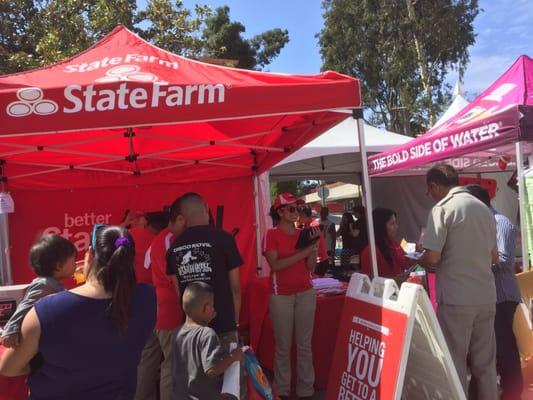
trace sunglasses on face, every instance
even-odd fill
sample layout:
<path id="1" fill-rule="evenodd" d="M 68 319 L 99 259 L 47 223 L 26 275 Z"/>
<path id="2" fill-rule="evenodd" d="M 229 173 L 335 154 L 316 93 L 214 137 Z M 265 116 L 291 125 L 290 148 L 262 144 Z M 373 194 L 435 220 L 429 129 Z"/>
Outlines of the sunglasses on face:
<path id="1" fill-rule="evenodd" d="M 281 208 L 283 209 L 281 210 L 285 210 L 289 212 L 290 213 L 294 213 L 298 211 L 298 208 L 294 206 L 286 206 Z"/>
<path id="2" fill-rule="evenodd" d="M 95 224 L 93 227 L 91 235 L 91 248 L 92 248 L 94 252 L 96 245 L 97 234 L 99 230 L 107 226 L 108 225 L 102 224 Z"/>

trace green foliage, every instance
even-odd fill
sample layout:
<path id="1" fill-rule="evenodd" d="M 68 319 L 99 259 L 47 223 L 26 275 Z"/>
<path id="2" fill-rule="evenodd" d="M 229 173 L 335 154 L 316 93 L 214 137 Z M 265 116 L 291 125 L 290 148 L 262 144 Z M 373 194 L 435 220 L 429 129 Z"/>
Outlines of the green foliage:
<path id="1" fill-rule="evenodd" d="M 207 18 L 206 27 L 203 32 L 206 54 L 211 57 L 226 59 L 235 59 L 239 61 L 239 67 L 249 69 L 253 69 L 257 66 L 262 67 L 270 63 L 272 59 L 276 57 L 289 39 L 287 30 L 275 29 L 264 32 L 259 35 L 255 36 L 250 40 L 244 39 L 241 34 L 245 32 L 245 26 L 238 22 L 232 22 L 229 15 L 230 7 L 224 6 L 216 9 L 214 14 Z"/>
<path id="2" fill-rule="evenodd" d="M 45 65 L 60 61 L 72 56 L 80 52 L 89 47 L 92 42 L 90 34 L 86 28 L 85 17 L 92 4 L 87 1 L 81 0 L 65 0 L 63 1 L 53 1 L 45 2 L 43 7 L 39 11 L 37 18 L 39 20 L 34 23 L 35 29 L 39 31 L 41 35 L 37 40 L 35 47 L 38 59 L 41 65 Z"/>
<path id="3" fill-rule="evenodd" d="M 211 57 L 240 60 L 239 68 L 259 69 L 270 63 L 280 52 L 289 39 L 287 30 L 275 29 L 266 31 L 249 39 L 244 38 L 245 26 L 238 22 L 231 20 L 229 7 L 222 7 L 213 12 L 208 5 L 196 5 L 194 10 L 187 9 L 181 0 L 149 0 L 145 9 L 138 11 L 135 0 L 1 0 L 0 5 L 0 74 L 21 71 L 61 61 L 86 49 L 114 29 L 116 25 L 122 24 L 157 46 L 174 53 L 194 58 Z"/>
<path id="4" fill-rule="evenodd" d="M 0 73 L 14 72 L 36 67 L 40 64 L 36 56 L 34 43 L 39 35 L 35 30 L 34 22 L 38 13 L 38 9 L 31 0 L 14 0 L 10 1 L 0 1 Z"/>
<path id="5" fill-rule="evenodd" d="M 174 53 L 189 57 L 198 57 L 202 54 L 204 46 L 200 32 L 205 25 L 206 18 L 211 15 L 211 9 L 207 6 L 196 5 L 194 12 L 184 7 L 183 1 L 177 0 L 173 3 L 168 0 L 150 0 L 146 9 L 138 13 L 136 22 L 148 24 L 147 28 L 139 29 L 140 35 L 147 40 L 164 49 Z"/>
<path id="6" fill-rule="evenodd" d="M 276 196 L 282 193 L 291 193 L 298 196 L 298 181 L 283 181 L 281 182 L 270 182 L 270 194 L 272 202 L 276 197 Z"/>
<path id="7" fill-rule="evenodd" d="M 318 181 L 314 180 L 306 180 L 302 181 L 290 181 L 270 182 L 270 196 L 273 201 L 278 194 L 287 192 L 295 195 L 299 197 L 309 194 L 315 190 L 319 183 Z"/>
<path id="8" fill-rule="evenodd" d="M 384 125 L 390 129 L 395 125 L 394 110 L 404 108 L 414 134 L 429 127 L 450 98 L 450 89 L 445 83 L 446 76 L 452 70 L 458 70 L 461 76 L 469 60 L 468 47 L 476 41 L 472 23 L 479 11 L 477 0 L 366 0 L 362 1 L 342 0 L 323 0 L 325 26 L 318 35 L 323 61 L 323 69 L 331 69 L 355 76 L 361 80 L 364 105 L 371 110 L 373 122 Z"/>
<path id="9" fill-rule="evenodd" d="M 258 66 L 262 68 L 271 62 L 276 57 L 280 54 L 281 49 L 289 42 L 289 35 L 287 30 L 277 28 L 275 29 L 269 30 L 255 36 L 250 40 L 250 44 L 256 53 L 255 59 Z"/>
<path id="10" fill-rule="evenodd" d="M 135 0 L 115 0 L 111 1 L 107 0 L 94 0 L 94 6 L 89 8 L 87 16 L 87 24 L 93 39 L 100 39 L 115 28 L 117 24 L 121 24 L 130 29 L 134 29 L 134 17 L 137 6 Z"/>

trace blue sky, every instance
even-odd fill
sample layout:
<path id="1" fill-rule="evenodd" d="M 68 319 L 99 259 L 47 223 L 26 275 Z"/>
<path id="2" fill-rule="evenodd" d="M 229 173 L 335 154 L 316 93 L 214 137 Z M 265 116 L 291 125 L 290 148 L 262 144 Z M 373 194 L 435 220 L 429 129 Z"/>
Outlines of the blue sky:
<path id="1" fill-rule="evenodd" d="M 223 5 L 229 5 L 231 18 L 243 23 L 247 29 L 245 36 L 250 37 L 265 30 L 278 27 L 288 29 L 290 40 L 276 60 L 267 69 L 274 72 L 299 73 L 315 73 L 320 71 L 321 61 L 316 36 L 323 26 L 321 0 L 270 0 L 264 1 L 242 0 L 211 0 L 203 1 L 183 0 L 186 6 L 192 8 L 196 3 L 207 4 L 214 8 Z M 463 88 L 468 97 L 477 94 L 490 85 L 494 79 L 506 70 L 519 55 L 526 54 L 533 55 L 533 2 L 529 0 L 479 0 L 480 8 L 484 9 L 475 20 L 476 43 L 469 49 L 471 60 L 463 81 Z M 449 80 L 451 84 L 455 83 L 457 75 L 451 73 Z M 138 5 L 142 8 L 145 2 L 141 0 Z"/>

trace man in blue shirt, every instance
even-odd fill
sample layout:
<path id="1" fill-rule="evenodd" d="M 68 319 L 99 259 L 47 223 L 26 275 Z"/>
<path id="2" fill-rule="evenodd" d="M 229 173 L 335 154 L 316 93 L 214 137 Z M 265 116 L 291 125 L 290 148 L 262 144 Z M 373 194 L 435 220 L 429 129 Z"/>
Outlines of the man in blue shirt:
<path id="1" fill-rule="evenodd" d="M 494 209 L 491 205 L 488 191 L 479 185 L 469 185 L 465 187 L 469 192 L 489 207 L 495 216 L 496 224 L 499 262 L 492 266 L 496 287 L 497 299 L 495 323 L 495 329 L 497 348 L 497 370 L 501 378 L 502 400 L 515 400 L 520 399 L 523 388 L 520 360 L 513 329 L 513 320 L 516 308 L 521 301 L 520 293 L 516 278 L 514 265 L 515 257 L 515 248 L 516 228 L 508 218 Z"/>

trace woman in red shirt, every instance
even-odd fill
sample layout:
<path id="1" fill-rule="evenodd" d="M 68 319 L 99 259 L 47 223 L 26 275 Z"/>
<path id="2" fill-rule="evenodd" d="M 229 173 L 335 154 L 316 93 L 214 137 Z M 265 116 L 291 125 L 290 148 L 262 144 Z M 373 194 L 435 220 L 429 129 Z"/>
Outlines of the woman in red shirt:
<path id="1" fill-rule="evenodd" d="M 408 265 L 407 259 L 404 252 L 396 240 L 398 229 L 397 217 L 395 212 L 389 209 L 383 208 L 376 208 L 373 212 L 374 225 L 378 271 L 380 277 L 392 278 L 404 272 Z M 361 251 L 361 272 L 366 274 L 371 275 L 372 269 L 369 244 Z"/>
<path id="2" fill-rule="evenodd" d="M 314 373 L 311 341 L 313 333 L 314 320 L 316 305 L 316 295 L 311 282 L 311 272 L 315 269 L 317 258 L 317 242 L 302 249 L 297 249 L 296 245 L 302 230 L 295 227 L 298 216 L 297 204 L 302 202 L 290 193 L 283 193 L 276 198 L 272 210 L 272 217 L 277 221 L 276 227 L 267 231 L 265 239 L 265 245 L 264 254 L 271 268 L 272 284 L 272 294 L 270 300 L 270 314 L 273 324 L 276 346 L 274 358 L 274 386 L 281 399 L 288 399 L 290 395 L 291 383 L 291 347 L 294 330 L 297 351 L 297 377 L 296 392 L 298 397 L 302 399 L 307 398 L 311 399 L 314 393 Z M 319 228 L 313 228 L 311 237 L 318 238 L 320 234 Z"/>

